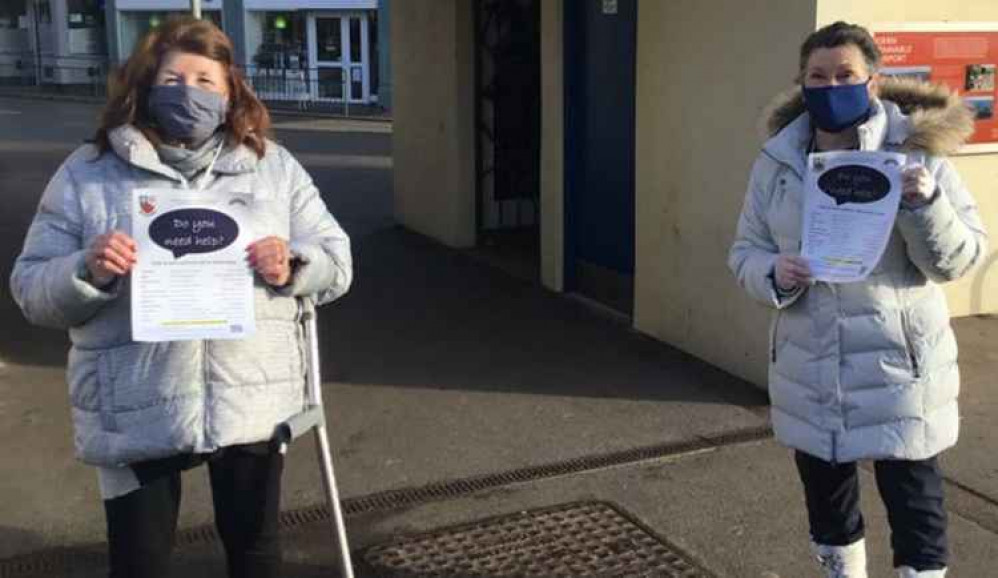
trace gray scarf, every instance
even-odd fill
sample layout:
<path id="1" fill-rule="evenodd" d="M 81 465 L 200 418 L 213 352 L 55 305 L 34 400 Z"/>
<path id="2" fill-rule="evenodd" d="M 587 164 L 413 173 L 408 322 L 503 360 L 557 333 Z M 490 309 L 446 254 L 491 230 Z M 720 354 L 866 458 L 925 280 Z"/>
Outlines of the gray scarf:
<path id="1" fill-rule="evenodd" d="M 189 180 L 208 167 L 215 155 L 217 148 L 222 144 L 226 137 L 225 131 L 218 131 L 198 146 L 190 149 L 164 144 L 155 147 L 161 162 L 175 169 Z"/>

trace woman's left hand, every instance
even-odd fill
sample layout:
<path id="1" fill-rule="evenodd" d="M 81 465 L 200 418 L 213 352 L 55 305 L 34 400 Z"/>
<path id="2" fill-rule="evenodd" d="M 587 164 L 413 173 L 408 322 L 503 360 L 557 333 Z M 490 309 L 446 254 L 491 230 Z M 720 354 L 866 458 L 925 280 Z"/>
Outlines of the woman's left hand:
<path id="1" fill-rule="evenodd" d="M 926 167 L 920 164 L 907 167 L 902 170 L 902 197 L 905 204 L 910 207 L 920 207 L 930 202 L 935 194 L 937 184 L 935 179 Z"/>
<path id="2" fill-rule="evenodd" d="M 290 281 L 291 273 L 291 255 L 289 246 L 287 241 L 278 237 L 270 236 L 250 244 L 246 249 L 250 266 L 270 285 L 276 287 L 284 286 Z"/>

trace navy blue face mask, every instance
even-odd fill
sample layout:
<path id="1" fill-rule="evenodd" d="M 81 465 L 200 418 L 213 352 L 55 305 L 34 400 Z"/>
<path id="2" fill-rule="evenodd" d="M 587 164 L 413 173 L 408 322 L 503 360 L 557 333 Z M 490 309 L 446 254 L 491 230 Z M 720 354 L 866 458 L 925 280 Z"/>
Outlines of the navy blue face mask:
<path id="1" fill-rule="evenodd" d="M 850 85 L 839 85 L 816 87 L 802 87 L 805 107 L 810 114 L 813 123 L 823 131 L 831 133 L 838 133 L 866 119 L 869 115 L 871 106 L 868 89 L 870 79 L 863 83 Z"/>
<path id="2" fill-rule="evenodd" d="M 148 111 L 160 129 L 161 136 L 169 140 L 192 144 L 198 144 L 205 141 L 225 122 L 228 104 L 225 98 L 220 94 L 191 86 L 177 84 L 173 85 L 156 85 L 151 88 L 148 99 Z"/>

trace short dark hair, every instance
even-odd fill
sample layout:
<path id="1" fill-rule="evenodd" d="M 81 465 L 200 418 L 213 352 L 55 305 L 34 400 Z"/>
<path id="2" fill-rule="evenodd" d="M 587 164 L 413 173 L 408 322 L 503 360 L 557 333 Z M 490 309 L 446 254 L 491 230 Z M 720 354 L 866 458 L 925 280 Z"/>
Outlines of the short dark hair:
<path id="1" fill-rule="evenodd" d="M 798 78 L 802 77 L 807 65 L 808 59 L 814 51 L 820 48 L 834 48 L 845 45 L 854 45 L 861 51 L 868 68 L 872 74 L 878 69 L 881 63 L 881 53 L 869 31 L 864 27 L 842 21 L 837 21 L 810 34 L 801 45 Z"/>

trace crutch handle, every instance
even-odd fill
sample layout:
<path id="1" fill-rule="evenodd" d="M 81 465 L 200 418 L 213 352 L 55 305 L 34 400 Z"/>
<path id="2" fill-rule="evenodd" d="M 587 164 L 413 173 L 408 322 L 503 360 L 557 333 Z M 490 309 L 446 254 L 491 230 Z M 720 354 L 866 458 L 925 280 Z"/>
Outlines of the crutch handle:
<path id="1" fill-rule="evenodd" d="M 276 443 L 283 444 L 289 443 L 304 434 L 311 429 L 325 424 L 325 419 L 323 410 L 321 406 L 311 406 L 301 413 L 295 415 L 277 425 L 273 439 Z"/>

